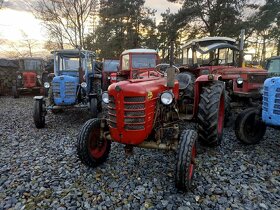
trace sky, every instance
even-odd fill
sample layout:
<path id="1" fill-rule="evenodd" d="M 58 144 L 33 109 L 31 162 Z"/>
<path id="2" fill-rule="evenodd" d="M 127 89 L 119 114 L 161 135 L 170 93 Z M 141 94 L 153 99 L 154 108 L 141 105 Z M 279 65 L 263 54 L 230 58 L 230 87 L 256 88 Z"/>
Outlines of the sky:
<path id="1" fill-rule="evenodd" d="M 2 9 L 0 11 L 0 39 L 15 41 L 23 39 L 23 33 L 27 34 L 29 40 L 30 39 L 38 40 L 42 41 L 46 40 L 46 33 L 40 23 L 40 21 L 35 18 L 26 5 L 23 0 L 4 0 L 4 4 Z M 171 3 L 166 0 L 146 0 L 145 5 L 153 9 L 157 10 L 156 17 L 158 23 L 160 19 L 160 14 L 166 11 L 166 9 L 170 8 L 171 12 L 176 12 L 180 8 L 180 4 Z M 31 2 L 34 1 L 36 0 L 31 0 Z"/>

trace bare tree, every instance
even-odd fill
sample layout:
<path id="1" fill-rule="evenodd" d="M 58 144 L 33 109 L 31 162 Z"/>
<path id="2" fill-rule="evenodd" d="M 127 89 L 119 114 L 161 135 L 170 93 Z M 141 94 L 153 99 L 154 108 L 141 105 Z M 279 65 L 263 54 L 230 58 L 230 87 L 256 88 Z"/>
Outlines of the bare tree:
<path id="1" fill-rule="evenodd" d="M 43 24 L 47 29 L 50 40 L 55 41 L 63 48 L 64 42 L 68 42 L 74 47 L 81 46 L 79 47 L 84 47 L 84 35 L 86 23 L 89 16 L 92 11 L 96 5 L 97 0 L 38 0 L 38 3 L 34 6 L 32 6 L 35 16 L 43 21 Z"/>
<path id="2" fill-rule="evenodd" d="M 37 43 L 37 41 L 33 40 L 22 30 L 21 31 L 23 39 L 20 43 L 20 47 L 27 49 L 27 51 L 26 55 L 30 57 L 33 57 L 33 51 L 32 51 L 35 47 L 36 49 Z"/>

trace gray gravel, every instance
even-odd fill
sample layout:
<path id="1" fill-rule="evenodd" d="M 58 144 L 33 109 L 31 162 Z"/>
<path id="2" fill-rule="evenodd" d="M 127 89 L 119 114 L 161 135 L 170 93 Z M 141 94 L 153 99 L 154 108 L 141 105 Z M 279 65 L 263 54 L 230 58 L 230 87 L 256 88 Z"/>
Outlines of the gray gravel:
<path id="1" fill-rule="evenodd" d="M 0 103 L 0 209 L 76 209 L 177 209 L 181 210 L 190 209 L 280 209 L 280 130 L 268 129 L 264 141 L 255 146 L 245 146 L 236 141 L 232 126 L 225 129 L 222 146 L 215 148 L 198 147 L 197 167 L 193 191 L 188 193 L 178 192 L 174 186 L 174 170 L 175 156 L 173 152 L 147 150 L 136 148 L 133 156 L 125 157 L 122 144 L 113 144 L 110 156 L 106 163 L 95 169 L 89 168 L 81 164 L 77 157 L 75 145 L 78 132 L 83 123 L 89 118 L 87 111 L 66 111 L 57 115 L 49 114 L 46 120 L 47 125 L 45 129 L 39 130 L 35 128 L 32 118 L 32 110 L 33 104 L 32 97 L 23 97 L 16 99 L 9 97 L 1 97 Z"/>

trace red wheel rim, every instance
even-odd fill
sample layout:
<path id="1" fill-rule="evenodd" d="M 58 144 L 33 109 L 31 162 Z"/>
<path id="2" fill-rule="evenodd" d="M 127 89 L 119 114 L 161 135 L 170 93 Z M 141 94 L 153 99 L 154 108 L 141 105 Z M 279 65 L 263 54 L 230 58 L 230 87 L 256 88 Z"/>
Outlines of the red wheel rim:
<path id="1" fill-rule="evenodd" d="M 197 146 L 193 145 L 191 155 L 191 161 L 189 167 L 189 180 L 191 180 L 193 176 L 194 172 L 195 163 L 196 151 L 196 147 Z"/>
<path id="2" fill-rule="evenodd" d="M 225 112 L 225 108 L 224 99 L 222 95 L 219 105 L 218 118 L 218 134 L 221 135 L 222 133 L 224 121 Z"/>
<path id="3" fill-rule="evenodd" d="M 92 130 L 89 136 L 89 143 L 88 147 L 91 155 L 93 158 L 98 159 L 102 157 L 106 150 L 107 144 L 107 140 L 103 138 L 104 139 L 100 139 L 100 128 L 96 128 Z"/>

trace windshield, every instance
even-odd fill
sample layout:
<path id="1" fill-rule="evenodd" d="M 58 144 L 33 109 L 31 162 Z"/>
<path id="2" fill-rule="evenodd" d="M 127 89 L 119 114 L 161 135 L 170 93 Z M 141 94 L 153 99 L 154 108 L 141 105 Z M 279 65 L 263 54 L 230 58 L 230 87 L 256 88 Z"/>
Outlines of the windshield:
<path id="1" fill-rule="evenodd" d="M 79 58 L 70 58 L 60 57 L 59 68 L 60 71 L 78 71 L 79 67 Z"/>
<path id="2" fill-rule="evenodd" d="M 208 65 L 212 65 L 210 66 L 217 65 L 233 65 L 234 61 L 234 54 L 232 49 L 226 48 L 216 49 L 212 51 L 206 52 L 208 53 L 203 53 L 196 51 L 194 51 L 194 58 L 193 56 L 193 52 L 191 48 L 186 48 L 184 49 L 183 50 L 183 64 L 190 64 L 188 65 L 198 64 L 203 66 Z"/>
<path id="3" fill-rule="evenodd" d="M 267 65 L 267 69 L 269 73 L 280 73 L 280 59 L 273 59 L 269 61 Z"/>
<path id="4" fill-rule="evenodd" d="M 34 70 L 38 71 L 36 70 L 41 70 L 42 68 L 42 61 L 40 60 L 24 60 L 24 69 L 27 70 Z"/>
<path id="5" fill-rule="evenodd" d="M 118 71 L 119 61 L 120 60 L 105 60 L 103 65 L 104 72 L 116 72 Z"/>
<path id="6" fill-rule="evenodd" d="M 132 56 L 132 69 L 151 68 L 154 68 L 156 65 L 156 55 L 154 54 L 135 54 L 133 55 Z"/>

